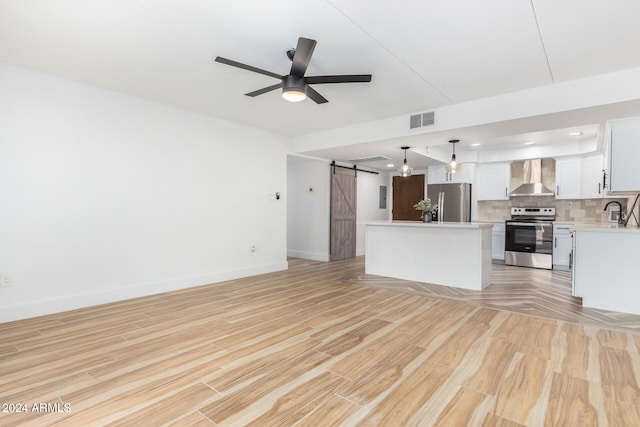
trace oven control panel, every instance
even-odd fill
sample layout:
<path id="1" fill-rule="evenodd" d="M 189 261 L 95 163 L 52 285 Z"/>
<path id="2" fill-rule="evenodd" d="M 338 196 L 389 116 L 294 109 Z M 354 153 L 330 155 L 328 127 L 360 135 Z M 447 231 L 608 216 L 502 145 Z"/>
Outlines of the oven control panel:
<path id="1" fill-rule="evenodd" d="M 511 207 L 511 216 L 551 216 L 555 217 L 556 211 L 555 207 Z"/>

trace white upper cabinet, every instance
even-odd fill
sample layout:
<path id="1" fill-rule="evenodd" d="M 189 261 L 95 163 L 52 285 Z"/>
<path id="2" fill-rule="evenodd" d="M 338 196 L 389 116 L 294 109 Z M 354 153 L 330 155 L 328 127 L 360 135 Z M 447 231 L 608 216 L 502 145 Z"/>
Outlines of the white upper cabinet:
<path id="1" fill-rule="evenodd" d="M 427 170 L 427 184 L 459 183 L 475 183 L 475 163 L 463 163 L 461 169 L 457 173 L 453 174 L 448 173 L 444 165 L 429 166 Z"/>
<path id="2" fill-rule="evenodd" d="M 581 198 L 602 198 L 605 192 L 604 185 L 604 155 L 599 153 L 583 157 L 582 159 L 581 172 Z"/>
<path id="3" fill-rule="evenodd" d="M 581 159 L 578 157 L 573 157 L 569 158 L 556 159 L 556 199 L 577 199 L 581 198 Z"/>
<path id="4" fill-rule="evenodd" d="M 479 164 L 477 172 L 477 200 L 509 200 L 510 168 L 510 162 L 500 162 L 498 163 L 493 163 Z"/>
<path id="5" fill-rule="evenodd" d="M 640 118 L 633 118 L 631 119 L 616 120 L 611 122 L 611 138 L 609 142 L 609 191 L 616 192 L 640 192 L 640 174 L 638 171 L 638 160 L 640 157 Z"/>
<path id="6" fill-rule="evenodd" d="M 427 170 L 427 184 L 435 184 L 448 183 L 449 175 L 446 171 L 445 167 L 442 165 L 438 165 L 436 166 L 429 166 Z"/>

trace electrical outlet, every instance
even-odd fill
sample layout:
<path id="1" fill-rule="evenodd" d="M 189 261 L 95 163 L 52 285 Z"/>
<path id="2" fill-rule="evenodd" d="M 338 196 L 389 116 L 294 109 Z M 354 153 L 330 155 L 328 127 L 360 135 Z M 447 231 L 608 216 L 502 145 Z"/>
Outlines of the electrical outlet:
<path id="1" fill-rule="evenodd" d="M 256 251 L 256 247 L 255 245 L 251 245 L 249 251 L 250 249 L 250 254 L 253 255 L 254 255 Z"/>
<path id="2" fill-rule="evenodd" d="M 0 287 L 10 287 L 13 285 L 13 281 L 11 276 L 9 275 L 0 275 Z"/>

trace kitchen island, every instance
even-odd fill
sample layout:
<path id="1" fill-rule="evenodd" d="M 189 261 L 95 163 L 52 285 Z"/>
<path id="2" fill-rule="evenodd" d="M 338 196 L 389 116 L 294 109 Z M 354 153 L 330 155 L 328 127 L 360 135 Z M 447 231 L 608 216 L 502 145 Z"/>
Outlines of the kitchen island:
<path id="1" fill-rule="evenodd" d="M 614 225 L 575 225 L 574 230 L 574 256 L 573 261 L 572 284 L 573 295 L 582 298 L 582 306 L 614 311 L 636 314 L 640 314 L 640 289 L 638 285 L 640 254 L 640 229 L 636 227 L 625 227 Z"/>
<path id="2" fill-rule="evenodd" d="M 378 221 L 366 223 L 365 252 L 365 273 L 369 274 L 455 287 L 473 290 L 481 290 L 489 285 L 491 276 L 492 224 L 482 223 L 428 223 L 405 221 Z"/>

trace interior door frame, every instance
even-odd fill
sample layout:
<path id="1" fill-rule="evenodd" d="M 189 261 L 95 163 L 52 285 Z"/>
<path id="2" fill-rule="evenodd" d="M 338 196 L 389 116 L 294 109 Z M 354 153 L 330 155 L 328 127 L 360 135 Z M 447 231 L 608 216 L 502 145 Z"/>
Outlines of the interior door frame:
<path id="1" fill-rule="evenodd" d="M 413 205 L 425 197 L 426 182 L 425 184 L 426 177 L 425 174 L 416 174 L 408 177 L 404 177 L 397 175 L 392 176 L 392 220 L 396 220 L 421 221 L 421 213 L 413 208 Z M 399 187 L 404 184 L 408 185 L 400 191 Z M 402 206 L 403 209 L 399 211 L 398 206 Z"/>

